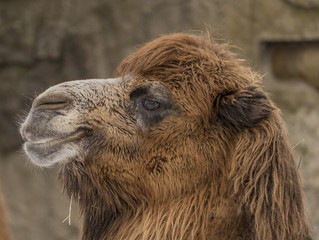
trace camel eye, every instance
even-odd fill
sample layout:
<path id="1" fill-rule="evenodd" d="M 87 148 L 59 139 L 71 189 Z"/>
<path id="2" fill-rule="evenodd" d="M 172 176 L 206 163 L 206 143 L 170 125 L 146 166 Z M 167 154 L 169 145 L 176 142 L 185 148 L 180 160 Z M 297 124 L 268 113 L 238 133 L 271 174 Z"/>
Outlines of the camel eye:
<path id="1" fill-rule="evenodd" d="M 140 127 L 145 128 L 151 127 L 160 122 L 169 115 L 177 109 L 173 105 L 172 95 L 171 94 L 166 87 L 159 83 L 149 83 L 149 84 L 138 87 L 133 90 L 129 95 L 130 99 L 128 107 L 128 113 L 134 117 L 137 123 Z"/>
<path id="2" fill-rule="evenodd" d="M 150 100 L 146 100 L 143 102 L 143 106 L 146 110 L 151 111 L 157 110 L 160 106 L 159 102 L 154 101 Z"/>

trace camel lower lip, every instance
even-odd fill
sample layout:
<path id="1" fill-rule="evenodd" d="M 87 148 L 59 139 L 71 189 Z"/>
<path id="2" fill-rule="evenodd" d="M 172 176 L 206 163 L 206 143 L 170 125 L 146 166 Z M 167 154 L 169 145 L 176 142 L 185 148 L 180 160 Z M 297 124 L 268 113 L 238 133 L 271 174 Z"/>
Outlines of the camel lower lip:
<path id="1" fill-rule="evenodd" d="M 33 155 L 41 155 L 42 158 L 44 158 L 50 155 L 62 147 L 64 141 L 60 140 L 62 141 L 52 140 L 54 141 L 50 141 L 43 143 L 38 143 L 26 142 L 24 146 L 27 153 L 32 156 Z"/>
<path id="2" fill-rule="evenodd" d="M 75 134 L 65 138 L 56 138 L 43 141 L 34 142 L 28 141 L 24 144 L 24 148 L 27 154 L 30 158 L 33 163 L 40 166 L 49 166 L 55 163 L 60 158 L 67 156 L 74 156 L 74 146 L 83 136 L 85 132 L 79 132 Z"/>

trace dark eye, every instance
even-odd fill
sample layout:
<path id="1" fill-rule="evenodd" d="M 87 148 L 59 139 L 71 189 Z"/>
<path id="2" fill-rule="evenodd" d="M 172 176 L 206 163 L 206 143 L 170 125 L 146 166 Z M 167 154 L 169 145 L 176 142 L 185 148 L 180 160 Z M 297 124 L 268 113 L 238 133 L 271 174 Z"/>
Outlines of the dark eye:
<path id="1" fill-rule="evenodd" d="M 146 110 L 151 111 L 157 110 L 160 106 L 159 102 L 154 101 L 150 100 L 146 100 L 143 102 L 143 106 Z"/>

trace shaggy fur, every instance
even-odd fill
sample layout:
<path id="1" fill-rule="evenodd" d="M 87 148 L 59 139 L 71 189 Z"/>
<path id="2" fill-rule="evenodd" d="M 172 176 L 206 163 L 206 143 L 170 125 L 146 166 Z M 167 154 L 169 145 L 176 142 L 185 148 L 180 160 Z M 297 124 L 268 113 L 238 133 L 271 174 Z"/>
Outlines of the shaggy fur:
<path id="1" fill-rule="evenodd" d="M 185 108 L 191 112 L 202 117 L 202 135 L 199 141 L 208 158 L 213 161 L 208 183 L 209 194 L 198 194 L 198 199 L 193 196 L 192 203 L 196 205 L 203 218 L 192 223 L 197 225 L 198 237 L 220 239 L 310 239 L 307 226 L 305 221 L 300 180 L 283 125 L 282 121 L 277 110 L 258 86 L 259 77 L 252 73 L 250 69 L 240 66 L 239 63 L 229 51 L 226 45 L 215 44 L 210 40 L 197 36 L 174 35 L 158 39 L 144 46 L 122 62 L 117 71 L 121 75 L 130 74 L 167 83 L 186 104 Z M 183 219 L 193 213 L 194 206 L 187 201 L 183 201 L 183 208 L 175 208 L 178 214 L 185 212 Z M 206 142 L 205 133 L 209 133 L 210 142 Z M 187 239 L 186 232 L 182 232 L 180 237 Z M 168 226 L 162 226 L 164 232 Z M 214 235 L 207 235 L 210 231 Z"/>
<path id="2" fill-rule="evenodd" d="M 248 68 L 241 65 L 225 44 L 219 44 L 205 37 L 183 34 L 174 34 L 157 39 L 139 48 L 119 65 L 116 74 L 123 77 L 123 83 L 112 79 L 112 87 L 100 88 L 104 81 L 80 81 L 63 84 L 49 90 L 37 99 L 29 116 L 21 131 L 25 139 L 48 139 L 42 134 L 52 134 L 65 117 L 76 123 L 83 118 L 77 127 L 67 126 L 74 132 L 81 132 L 78 142 L 78 147 L 74 159 L 62 159 L 59 178 L 69 196 L 78 200 L 84 218 L 82 240 L 113 240 L 170 239 L 263 240 L 269 239 L 284 240 L 302 240 L 311 239 L 304 215 L 300 177 L 293 159 L 280 113 L 259 85 L 260 78 Z M 71 99 L 62 101 L 54 100 L 57 93 Z M 30 152 L 39 149 L 48 152 L 46 148 L 29 148 Z M 44 131 L 49 127 L 54 127 L 54 131 Z M 73 111 L 73 104 L 78 108 Z M 72 116 L 67 112 L 72 109 Z"/>

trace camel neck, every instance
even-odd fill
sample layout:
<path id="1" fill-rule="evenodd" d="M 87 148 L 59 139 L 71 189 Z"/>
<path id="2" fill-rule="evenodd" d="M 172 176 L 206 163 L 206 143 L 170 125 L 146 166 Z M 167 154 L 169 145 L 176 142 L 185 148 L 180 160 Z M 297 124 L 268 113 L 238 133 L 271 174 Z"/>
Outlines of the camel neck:
<path id="1" fill-rule="evenodd" d="M 208 200 L 199 201 L 199 197 L 208 197 L 207 196 L 190 196 L 177 199 L 171 199 L 171 201 L 159 204 L 151 204 L 138 206 L 134 209 L 128 207 L 124 211 L 124 208 L 119 212 L 114 213 L 101 211 L 101 208 L 92 208 L 84 210 L 84 219 L 82 240 L 87 240 L 91 239 L 100 240 L 130 240 L 153 239 L 207 239 L 211 223 L 212 218 Z"/>

